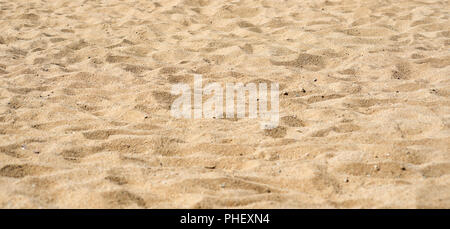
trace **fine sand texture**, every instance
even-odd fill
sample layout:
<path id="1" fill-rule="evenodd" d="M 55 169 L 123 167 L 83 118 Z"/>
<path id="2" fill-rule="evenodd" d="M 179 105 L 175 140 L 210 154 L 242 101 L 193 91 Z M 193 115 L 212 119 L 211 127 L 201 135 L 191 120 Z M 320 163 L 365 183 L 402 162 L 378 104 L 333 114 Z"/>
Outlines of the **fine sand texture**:
<path id="1" fill-rule="evenodd" d="M 244 0 L 227 1 L 189 0 L 152 1 L 148 0 L 0 0 L 0 208 L 450 208 L 450 2 L 446 0 L 320 0 L 316 1 Z M 203 83 L 280 83 L 280 126 L 270 130 L 260 129 L 260 120 L 248 118 L 176 119 L 170 115 L 171 104 L 178 97 L 171 94 L 171 86 L 178 83 L 192 84 L 194 74 L 203 74 Z"/>

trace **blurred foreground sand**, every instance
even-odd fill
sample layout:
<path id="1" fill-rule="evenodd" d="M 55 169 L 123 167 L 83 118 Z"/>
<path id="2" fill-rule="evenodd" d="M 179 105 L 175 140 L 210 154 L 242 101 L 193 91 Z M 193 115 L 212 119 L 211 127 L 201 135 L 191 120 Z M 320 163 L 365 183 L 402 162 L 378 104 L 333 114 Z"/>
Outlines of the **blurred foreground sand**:
<path id="1" fill-rule="evenodd" d="M 137 1 L 22 0 L 0 0 L 0 208 L 332 208 L 450 208 L 450 1 L 423 0 L 419 1 L 321 1 L 212 1 L 203 0 Z M 271 131 L 261 130 L 257 119 L 213 119 L 189 120 L 171 118 L 169 107 L 176 97 L 170 94 L 171 85 L 181 82 L 191 83 L 194 73 L 203 74 L 203 82 L 276 82 L 280 84 L 281 126 Z"/>

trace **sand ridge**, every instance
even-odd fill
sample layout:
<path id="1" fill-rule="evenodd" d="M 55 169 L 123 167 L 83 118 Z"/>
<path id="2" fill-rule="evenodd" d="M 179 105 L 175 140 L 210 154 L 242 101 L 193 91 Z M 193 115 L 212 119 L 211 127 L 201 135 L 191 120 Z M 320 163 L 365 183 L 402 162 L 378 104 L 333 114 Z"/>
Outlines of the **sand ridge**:
<path id="1" fill-rule="evenodd" d="M 450 5 L 448 1 L 427 0 L 415 1 L 376 1 L 354 0 L 298 1 L 244 0 L 236 1 L 186 0 L 151 1 L 138 0 L 82 1 L 0 0 L 0 167 L 0 208 L 450 208 L 450 99 Z M 204 83 L 215 82 L 276 82 L 280 84 L 280 127 L 263 131 L 256 119 L 208 119 L 192 120 L 171 118 L 169 107 L 176 97 L 169 92 L 175 83 L 192 83 L 193 74 L 202 74 Z"/>

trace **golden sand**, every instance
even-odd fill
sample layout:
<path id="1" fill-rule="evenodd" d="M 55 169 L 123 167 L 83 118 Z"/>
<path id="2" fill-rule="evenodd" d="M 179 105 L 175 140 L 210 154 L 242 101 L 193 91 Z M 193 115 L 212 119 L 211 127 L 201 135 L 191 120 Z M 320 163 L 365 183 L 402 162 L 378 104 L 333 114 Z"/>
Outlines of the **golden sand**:
<path id="1" fill-rule="evenodd" d="M 339 0 L 321 1 L 238 0 L 234 1 L 182 0 L 157 1 L 131 0 L 88 1 L 0 0 L 0 208 L 450 208 L 450 1 L 423 0 L 375 1 Z M 194 74 L 202 74 L 204 83 L 213 82 L 275 82 L 280 84 L 280 127 L 263 131 L 257 119 L 176 119 L 170 116 L 170 106 L 176 97 L 170 93 L 172 85 L 180 82 L 191 83 Z"/>

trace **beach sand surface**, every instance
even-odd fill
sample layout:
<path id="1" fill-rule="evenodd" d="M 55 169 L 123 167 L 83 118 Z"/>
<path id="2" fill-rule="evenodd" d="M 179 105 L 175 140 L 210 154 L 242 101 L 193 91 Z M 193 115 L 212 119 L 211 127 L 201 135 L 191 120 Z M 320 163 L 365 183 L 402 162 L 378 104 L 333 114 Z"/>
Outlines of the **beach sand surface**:
<path id="1" fill-rule="evenodd" d="M 179 0 L 157 1 L 131 0 L 86 1 L 74 0 L 0 0 L 0 208 L 450 208 L 450 2 L 441 0 L 399 1 L 346 0 L 312 1 L 239 0 L 235 1 Z M 170 107 L 177 96 L 171 94 L 171 87 L 179 82 L 192 85 L 194 74 L 202 74 L 204 83 L 279 83 L 280 124 L 275 130 L 260 129 L 260 120 L 247 118 L 177 119 L 171 116 Z"/>

